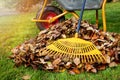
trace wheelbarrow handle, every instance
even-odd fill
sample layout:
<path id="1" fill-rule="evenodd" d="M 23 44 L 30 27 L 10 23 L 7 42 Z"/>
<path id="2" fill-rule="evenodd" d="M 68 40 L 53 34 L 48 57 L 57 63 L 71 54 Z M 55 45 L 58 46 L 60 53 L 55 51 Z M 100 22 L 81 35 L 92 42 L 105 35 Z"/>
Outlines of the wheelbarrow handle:
<path id="1" fill-rule="evenodd" d="M 81 25 L 81 23 L 82 19 L 85 6 L 86 0 L 83 0 L 82 7 L 81 8 L 80 17 L 78 22 L 78 26 L 76 30 L 76 33 L 80 33 L 79 32 Z"/>

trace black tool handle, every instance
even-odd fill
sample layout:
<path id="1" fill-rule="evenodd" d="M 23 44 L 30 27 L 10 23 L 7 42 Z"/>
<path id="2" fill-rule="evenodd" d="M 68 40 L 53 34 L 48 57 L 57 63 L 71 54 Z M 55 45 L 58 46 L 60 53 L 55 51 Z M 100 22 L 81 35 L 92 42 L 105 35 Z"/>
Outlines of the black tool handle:
<path id="1" fill-rule="evenodd" d="M 80 13 L 80 17 L 78 22 L 78 26 L 76 30 L 76 31 L 78 34 L 81 26 L 81 23 L 82 19 L 85 6 L 86 0 L 84 0 L 82 4 L 81 12 Z"/>

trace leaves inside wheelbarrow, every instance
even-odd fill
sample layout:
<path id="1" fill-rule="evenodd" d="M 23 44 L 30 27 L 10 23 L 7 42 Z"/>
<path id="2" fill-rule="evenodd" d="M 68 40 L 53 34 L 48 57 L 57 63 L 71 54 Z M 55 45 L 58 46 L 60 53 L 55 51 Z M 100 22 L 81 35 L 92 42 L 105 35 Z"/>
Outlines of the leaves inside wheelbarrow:
<path id="1" fill-rule="evenodd" d="M 66 70 L 71 74 L 78 74 L 85 71 L 90 72 L 96 73 L 100 70 L 103 70 L 107 68 L 108 67 L 113 67 L 117 66 L 120 62 L 120 34 L 115 33 L 103 32 L 102 30 L 98 30 L 96 26 L 88 23 L 87 21 L 82 21 L 81 30 L 80 28 L 79 38 L 87 40 L 93 42 L 96 46 L 102 53 L 106 58 L 107 60 L 107 62 L 103 63 L 83 64 L 80 63 L 80 59 L 76 58 L 73 61 L 66 58 L 64 59 L 58 58 L 54 58 L 54 56 L 49 56 L 45 54 L 49 54 L 47 52 L 43 52 L 45 47 L 50 44 L 54 42 L 55 40 L 63 38 L 69 38 L 74 37 L 74 36 L 78 21 L 74 18 L 67 20 L 62 23 L 61 23 L 51 26 L 51 28 L 43 30 L 34 38 L 24 42 L 24 43 L 19 45 L 13 49 L 12 48 L 12 53 L 13 53 L 10 57 L 14 62 L 16 66 L 25 65 L 25 67 L 31 66 L 34 69 L 42 69 L 57 72 L 62 72 Z"/>

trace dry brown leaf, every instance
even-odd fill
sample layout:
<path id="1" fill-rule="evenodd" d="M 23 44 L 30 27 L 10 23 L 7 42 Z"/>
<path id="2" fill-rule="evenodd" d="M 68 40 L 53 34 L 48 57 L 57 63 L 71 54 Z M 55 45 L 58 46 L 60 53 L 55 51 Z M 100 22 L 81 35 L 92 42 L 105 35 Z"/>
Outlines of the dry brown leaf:
<path id="1" fill-rule="evenodd" d="M 105 70 L 106 69 L 106 65 L 102 65 L 102 64 L 96 68 L 99 70 Z"/>
<path id="2" fill-rule="evenodd" d="M 84 37 L 85 40 L 89 40 L 90 38 L 90 36 L 86 35 Z"/>
<path id="3" fill-rule="evenodd" d="M 106 62 L 106 63 L 110 63 L 111 61 L 110 60 L 110 56 L 106 55 L 105 54 Z"/>
<path id="4" fill-rule="evenodd" d="M 35 56 L 33 55 L 35 54 L 30 54 L 30 58 L 33 62 Z"/>
<path id="5" fill-rule="evenodd" d="M 69 74 L 73 75 L 77 74 L 73 71 L 71 70 L 70 69 Z"/>
<path id="6" fill-rule="evenodd" d="M 15 57 L 15 55 L 10 55 L 9 57 L 10 59 L 14 59 Z"/>
<path id="7" fill-rule="evenodd" d="M 105 36 L 101 35 L 100 38 L 101 39 L 103 39 L 103 41 Z"/>
<path id="8" fill-rule="evenodd" d="M 40 31 L 39 35 L 40 35 L 44 34 L 48 32 L 48 29 L 46 29 L 41 31 Z"/>
<path id="9" fill-rule="evenodd" d="M 115 54 L 115 59 L 120 62 L 120 52 L 119 52 Z"/>
<path id="10" fill-rule="evenodd" d="M 45 60 L 47 61 L 51 59 L 50 58 L 49 56 L 45 56 L 44 59 Z"/>
<path id="11" fill-rule="evenodd" d="M 91 27 L 87 27 L 87 29 L 85 30 L 89 31 L 89 30 L 93 32 L 94 32 L 94 29 Z"/>
<path id="12" fill-rule="evenodd" d="M 26 75 L 21 78 L 24 80 L 28 80 L 32 77 L 30 75 Z"/>
<path id="13" fill-rule="evenodd" d="M 108 52 L 110 52 L 109 56 L 111 57 L 115 55 L 114 49 L 113 51 L 112 49 Z"/>
<path id="14" fill-rule="evenodd" d="M 61 60 L 62 59 L 58 58 L 56 59 L 52 62 L 53 66 L 57 66 L 61 61 Z"/>
<path id="15" fill-rule="evenodd" d="M 50 70 L 54 69 L 54 67 L 51 62 L 47 62 L 47 64 L 46 69 Z"/>
<path id="16" fill-rule="evenodd" d="M 38 70 L 38 66 L 34 64 L 31 64 L 31 65 L 34 70 Z"/>
<path id="17" fill-rule="evenodd" d="M 15 48 L 14 48 L 10 51 L 13 53 L 14 53 L 18 54 L 19 52 L 19 48 L 17 47 Z"/>
<path id="18" fill-rule="evenodd" d="M 80 63 L 80 59 L 78 58 L 76 58 L 72 61 L 77 65 L 81 64 Z"/>
<path id="19" fill-rule="evenodd" d="M 61 38 L 66 38 L 68 37 L 64 34 L 60 35 L 63 37 Z"/>
<path id="20" fill-rule="evenodd" d="M 86 64 L 85 67 L 86 71 L 90 71 L 93 67 L 94 66 L 90 64 Z"/>
<path id="21" fill-rule="evenodd" d="M 109 67 L 116 67 L 118 65 L 114 62 L 113 62 L 109 64 Z"/>
<path id="22" fill-rule="evenodd" d="M 79 64 L 77 67 L 78 69 L 79 67 L 79 69 L 83 67 L 83 64 Z"/>
<path id="23" fill-rule="evenodd" d="M 80 70 L 77 68 L 73 68 L 75 69 L 70 70 L 76 74 L 80 74 Z"/>
<path id="24" fill-rule="evenodd" d="M 23 62 L 27 62 L 27 60 L 23 57 L 21 57 L 21 59 Z"/>
<path id="25" fill-rule="evenodd" d="M 42 64 L 46 64 L 48 62 L 45 62 L 45 60 L 41 58 L 40 59 L 40 63 Z"/>
<path id="26" fill-rule="evenodd" d="M 95 34 L 92 36 L 92 40 L 94 40 L 98 39 L 98 35 L 96 34 Z"/>
<path id="27" fill-rule="evenodd" d="M 66 68 L 63 68 L 58 71 L 60 72 L 65 72 L 66 70 Z"/>
<path id="28" fill-rule="evenodd" d="M 67 62 L 65 66 L 67 69 L 71 68 L 72 64 L 72 62 Z"/>
<path id="29" fill-rule="evenodd" d="M 95 68 L 94 68 L 90 70 L 91 72 L 96 73 L 97 73 L 97 69 Z"/>

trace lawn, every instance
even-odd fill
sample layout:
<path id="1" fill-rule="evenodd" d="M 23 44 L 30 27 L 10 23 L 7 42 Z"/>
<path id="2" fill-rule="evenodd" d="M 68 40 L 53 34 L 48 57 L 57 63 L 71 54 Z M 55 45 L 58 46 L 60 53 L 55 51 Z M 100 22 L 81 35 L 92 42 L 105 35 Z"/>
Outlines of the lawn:
<path id="1" fill-rule="evenodd" d="M 46 71 L 38 70 L 36 71 L 31 68 L 32 67 L 26 68 L 23 66 L 17 68 L 15 67 L 13 62 L 7 57 L 12 54 L 11 51 L 11 49 L 18 45 L 22 43 L 26 40 L 30 40 L 28 39 L 33 38 L 39 33 L 39 30 L 37 28 L 35 23 L 30 20 L 34 17 L 35 17 L 36 12 L 32 12 L 30 13 L 25 13 L 9 16 L 1 16 L 0 19 L 0 80 L 22 80 L 22 77 L 26 75 L 27 75 L 31 76 L 30 80 L 120 80 L 120 64 L 118 67 L 114 68 L 107 68 L 107 69 L 103 71 L 99 71 L 97 74 L 89 73 L 85 72 L 78 75 L 71 75 L 66 72 L 60 73 L 55 73 Z M 108 3 L 106 7 L 107 27 L 107 31 L 112 32 L 120 33 L 120 2 L 116 2 L 118 3 Z M 91 24 L 95 23 L 95 11 L 86 11 L 83 18 L 84 20 L 88 20 Z M 101 11 L 100 9 L 99 14 L 99 25 L 102 29 Z M 66 15 L 66 18 L 68 18 L 72 15 Z"/>

